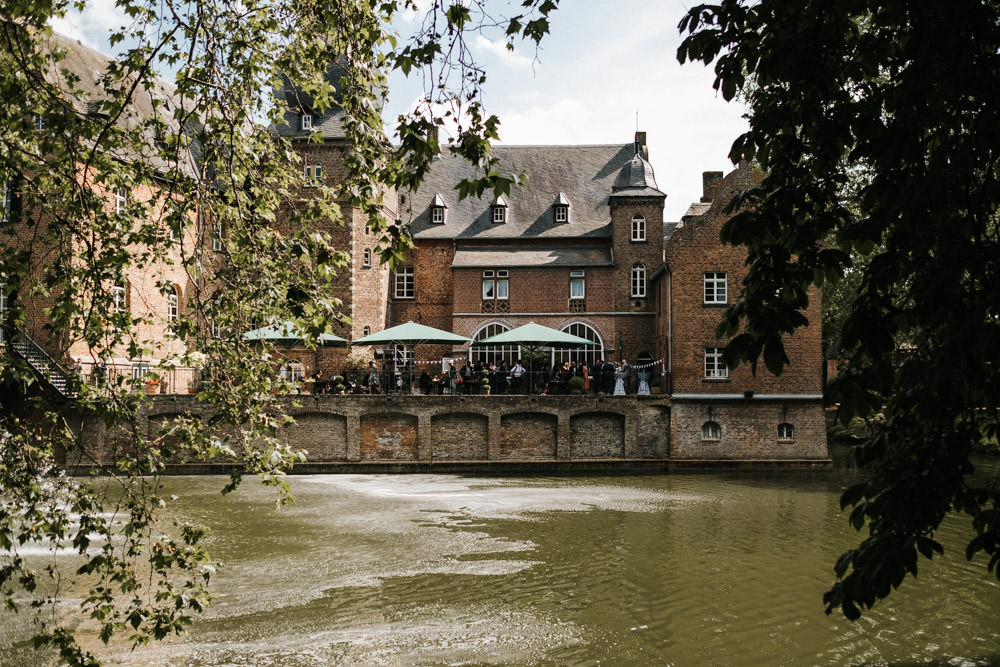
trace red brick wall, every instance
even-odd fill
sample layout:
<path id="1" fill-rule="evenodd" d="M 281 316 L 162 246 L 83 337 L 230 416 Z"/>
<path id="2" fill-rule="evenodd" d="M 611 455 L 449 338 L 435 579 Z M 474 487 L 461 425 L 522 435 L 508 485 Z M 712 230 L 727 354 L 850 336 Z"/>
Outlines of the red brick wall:
<path id="1" fill-rule="evenodd" d="M 726 271 L 728 305 L 738 299 L 746 269 L 744 248 L 720 244 L 719 238 L 720 229 L 729 216 L 723 209 L 736 192 L 756 182 L 761 176 L 742 169 L 733 172 L 723 181 L 720 197 L 706 214 L 675 230 L 668 242 L 665 255 L 670 274 L 661 280 L 659 289 L 671 292 L 670 310 L 673 336 L 671 343 L 674 393 L 795 393 L 822 394 L 821 300 L 819 290 L 810 290 L 810 304 L 805 314 L 811 324 L 786 339 L 786 351 L 792 364 L 779 376 L 771 375 L 760 362 L 755 378 L 747 364 L 730 370 L 726 380 L 706 379 L 704 369 L 705 348 L 724 347 L 725 341 L 716 340 L 714 331 L 726 306 L 704 303 L 704 273 Z M 667 341 L 667 318 L 660 316 L 657 335 L 660 340 Z"/>
<path id="2" fill-rule="evenodd" d="M 417 420 L 416 416 L 400 413 L 386 412 L 364 415 L 361 420 L 361 431 L 360 436 L 362 460 L 391 459 L 417 460 Z"/>
<path id="3" fill-rule="evenodd" d="M 517 414 L 504 415 L 501 420 L 501 433 L 499 443 L 503 458 L 517 459 L 526 458 L 555 458 L 556 449 L 557 416 L 543 413 L 521 413 Z"/>

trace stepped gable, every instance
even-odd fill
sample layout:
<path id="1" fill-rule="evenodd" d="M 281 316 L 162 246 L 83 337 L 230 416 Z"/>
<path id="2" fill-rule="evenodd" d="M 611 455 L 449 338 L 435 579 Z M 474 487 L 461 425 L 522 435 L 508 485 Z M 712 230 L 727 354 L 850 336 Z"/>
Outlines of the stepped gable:
<path id="1" fill-rule="evenodd" d="M 400 216 L 409 221 L 411 234 L 417 240 L 448 239 L 601 239 L 605 241 L 611 237 L 609 198 L 616 179 L 635 154 L 634 146 L 630 143 L 621 145 L 523 146 L 493 146 L 493 155 L 500 160 L 499 170 L 504 175 L 526 174 L 528 180 L 524 188 L 515 185 L 505 197 L 508 208 L 507 223 L 494 223 L 491 209 L 495 200 L 492 192 L 485 192 L 481 198 L 470 197 L 460 201 L 455 186 L 460 180 L 477 178 L 481 173 L 461 157 L 445 154 L 435 161 L 419 191 L 402 194 L 400 198 Z M 430 210 L 436 194 L 441 194 L 447 207 L 444 224 L 432 223 Z M 569 222 L 554 222 L 554 209 L 561 195 L 569 204 Z"/>

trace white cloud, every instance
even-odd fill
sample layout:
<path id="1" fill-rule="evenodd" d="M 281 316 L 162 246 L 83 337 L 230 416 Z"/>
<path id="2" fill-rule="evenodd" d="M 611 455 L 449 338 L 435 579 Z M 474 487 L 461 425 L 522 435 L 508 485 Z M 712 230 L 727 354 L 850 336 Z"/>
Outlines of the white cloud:
<path id="1" fill-rule="evenodd" d="M 481 34 L 477 34 L 473 42 L 473 47 L 479 51 L 493 56 L 499 60 L 503 65 L 515 69 L 528 69 L 531 67 L 533 60 L 514 51 L 507 49 L 505 40 L 490 40 Z"/>
<path id="2" fill-rule="evenodd" d="M 111 32 L 116 30 L 127 23 L 126 15 L 115 5 L 115 0 L 88 0 L 82 12 L 70 9 L 64 17 L 52 19 L 52 26 L 55 31 L 76 40 L 93 49 L 107 53 L 109 49 L 108 38 Z"/>

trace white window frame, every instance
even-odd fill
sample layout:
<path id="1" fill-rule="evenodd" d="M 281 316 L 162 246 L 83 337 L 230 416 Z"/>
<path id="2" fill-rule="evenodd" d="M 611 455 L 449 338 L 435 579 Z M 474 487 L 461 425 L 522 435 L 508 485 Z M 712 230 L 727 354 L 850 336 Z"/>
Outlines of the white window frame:
<path id="1" fill-rule="evenodd" d="M 725 365 L 723 359 L 723 348 L 713 347 L 711 348 L 705 348 L 704 365 L 704 375 L 705 379 L 728 379 L 728 369 Z"/>
<path id="2" fill-rule="evenodd" d="M 631 298 L 645 298 L 647 294 L 646 273 L 644 264 L 639 263 L 632 265 L 631 274 Z"/>
<path id="3" fill-rule="evenodd" d="M 492 212 L 492 222 L 495 224 L 502 224 L 506 223 L 506 206 L 500 205 L 494 205 Z"/>
<path id="4" fill-rule="evenodd" d="M 10 181 L 3 183 L 2 200 L 2 208 L 0 208 L 0 222 L 8 220 L 11 213 L 12 208 L 13 194 Z"/>
<path id="5" fill-rule="evenodd" d="M 642 242 L 646 241 L 646 218 L 640 214 L 636 214 L 631 221 L 631 241 L 636 242 Z"/>
<path id="6" fill-rule="evenodd" d="M 212 250 L 218 252 L 222 251 L 224 249 L 223 242 L 223 224 L 218 221 L 212 223 Z"/>
<path id="7" fill-rule="evenodd" d="M 116 214 L 122 214 L 128 205 L 128 193 L 124 187 L 115 188 L 114 198 L 115 196 L 115 210 Z"/>
<path id="8" fill-rule="evenodd" d="M 444 207 L 439 206 L 435 206 L 431 208 L 431 224 L 443 224 L 445 221 L 445 216 Z"/>
<path id="9" fill-rule="evenodd" d="M 313 118 L 312 114 L 306 113 L 302 113 L 300 117 L 300 129 L 303 131 L 313 130 Z"/>
<path id="10" fill-rule="evenodd" d="M 727 272 L 704 272 L 704 281 L 703 296 L 705 304 L 723 304 L 727 303 L 728 292 L 727 285 Z"/>
<path id="11" fill-rule="evenodd" d="M 794 434 L 795 430 L 794 425 L 788 422 L 783 422 L 778 424 L 777 429 L 777 434 L 778 440 L 794 440 L 795 436 Z"/>
<path id="12" fill-rule="evenodd" d="M 721 426 L 715 420 L 709 420 L 703 424 L 701 431 L 701 440 L 720 440 L 722 431 Z"/>
<path id="13" fill-rule="evenodd" d="M 371 331 L 371 327 L 367 325 L 363 327 L 363 337 L 366 337 L 370 335 Z"/>
<path id="14" fill-rule="evenodd" d="M 121 284 L 112 286 L 111 290 L 112 300 L 112 312 L 127 312 L 128 308 L 128 294 L 127 287 Z"/>
<path id="15" fill-rule="evenodd" d="M 415 284 L 414 271 L 413 267 L 397 267 L 395 274 L 395 279 L 394 283 L 395 289 L 394 293 L 396 299 L 411 299 L 415 298 Z"/>
<path id="16" fill-rule="evenodd" d="M 223 330 L 222 326 L 218 324 L 214 318 L 209 319 L 210 327 L 210 333 L 212 338 L 217 339 L 222 337 Z"/>
<path id="17" fill-rule="evenodd" d="M 564 223 L 568 222 L 568 206 L 564 205 L 556 205 L 554 215 L 554 222 L 559 223 Z"/>
<path id="18" fill-rule="evenodd" d="M 4 342 L 4 334 L 3 327 L 7 311 L 9 310 L 9 297 L 6 290 L 7 286 L 6 282 L 0 282 L 0 343 Z"/>
<path id="19" fill-rule="evenodd" d="M 586 294 L 585 271 L 581 270 L 570 271 L 570 282 L 569 295 L 570 299 L 584 299 Z M 579 285 L 579 293 L 575 294 L 574 286 Z"/>
<path id="20" fill-rule="evenodd" d="M 147 377 L 150 373 L 150 362 L 133 362 L 131 366 L 131 376 L 133 380 L 141 380 Z"/>
<path id="21" fill-rule="evenodd" d="M 179 315 L 180 290 L 175 286 L 171 286 L 171 291 L 167 293 L 167 325 L 169 329 L 178 321 Z"/>
<path id="22" fill-rule="evenodd" d="M 34 131 L 39 132 L 44 131 L 46 127 L 44 116 L 40 114 L 33 114 L 33 127 Z"/>
<path id="23" fill-rule="evenodd" d="M 362 266 L 367 268 L 371 267 L 371 263 L 372 255 L 371 249 L 365 248 L 363 251 L 363 262 Z"/>

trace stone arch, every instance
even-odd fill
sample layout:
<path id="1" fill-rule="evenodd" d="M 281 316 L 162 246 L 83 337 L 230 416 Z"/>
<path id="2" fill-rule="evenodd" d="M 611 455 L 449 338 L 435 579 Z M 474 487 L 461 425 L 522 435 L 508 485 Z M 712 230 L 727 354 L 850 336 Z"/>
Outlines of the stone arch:
<path id="1" fill-rule="evenodd" d="M 333 413 L 311 411 L 294 414 L 295 423 L 283 427 L 278 435 L 284 442 L 297 449 L 304 449 L 307 453 L 307 462 L 342 461 L 347 459 L 347 421 L 344 416 Z"/>
<path id="2" fill-rule="evenodd" d="M 502 459 L 522 459 L 555 458 L 558 420 L 557 415 L 543 412 L 518 412 L 502 415 L 499 444 Z"/>
<path id="3" fill-rule="evenodd" d="M 431 419 L 432 460 L 486 460 L 488 456 L 489 419 L 487 415 L 468 412 L 447 412 L 433 415 Z"/>
<path id="4" fill-rule="evenodd" d="M 360 456 L 362 460 L 418 460 L 417 436 L 418 420 L 415 415 L 393 412 L 380 412 L 362 415 L 360 422 L 361 429 L 360 440 Z"/>
<path id="5" fill-rule="evenodd" d="M 585 412 L 573 415 L 570 419 L 571 440 L 570 455 L 574 458 L 616 458 L 624 456 L 625 438 L 625 417 L 621 414 L 610 412 Z"/>

